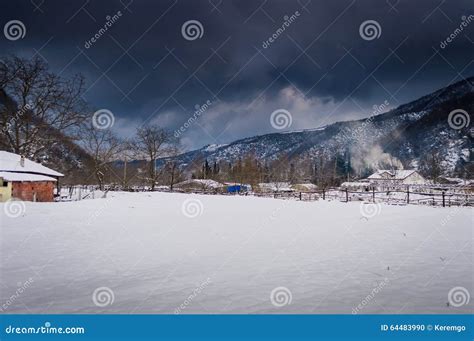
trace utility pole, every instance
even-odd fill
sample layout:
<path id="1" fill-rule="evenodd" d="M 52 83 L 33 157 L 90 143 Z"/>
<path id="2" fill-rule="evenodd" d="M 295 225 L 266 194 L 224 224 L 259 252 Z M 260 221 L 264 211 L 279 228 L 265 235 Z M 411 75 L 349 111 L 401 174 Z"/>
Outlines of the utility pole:
<path id="1" fill-rule="evenodd" d="M 124 159 L 124 163 L 123 176 L 123 189 L 125 189 L 126 185 L 127 168 L 127 158 L 125 155 Z"/>

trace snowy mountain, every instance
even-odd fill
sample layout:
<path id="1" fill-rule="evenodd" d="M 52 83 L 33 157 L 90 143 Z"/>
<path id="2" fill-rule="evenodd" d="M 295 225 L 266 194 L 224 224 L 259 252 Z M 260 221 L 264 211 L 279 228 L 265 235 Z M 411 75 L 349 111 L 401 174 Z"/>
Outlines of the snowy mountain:
<path id="1" fill-rule="evenodd" d="M 333 158 L 338 155 L 350 155 L 352 168 L 371 166 L 375 168 L 382 162 L 389 161 L 397 168 L 420 168 L 427 156 L 436 153 L 442 172 L 447 175 L 455 174 L 469 176 L 470 158 L 473 134 L 469 126 L 464 126 L 460 129 L 455 129 L 450 126 L 448 119 L 449 113 L 456 109 L 462 109 L 469 113 L 473 112 L 474 106 L 473 77 L 442 89 L 385 113 L 359 120 L 339 122 L 320 128 L 295 132 L 275 133 L 241 139 L 226 145 L 209 145 L 199 149 L 182 154 L 177 158 L 183 166 L 195 165 L 206 159 L 210 162 L 233 162 L 250 154 L 264 163 L 285 155 L 292 159 L 300 159 L 315 160 L 320 157 Z"/>

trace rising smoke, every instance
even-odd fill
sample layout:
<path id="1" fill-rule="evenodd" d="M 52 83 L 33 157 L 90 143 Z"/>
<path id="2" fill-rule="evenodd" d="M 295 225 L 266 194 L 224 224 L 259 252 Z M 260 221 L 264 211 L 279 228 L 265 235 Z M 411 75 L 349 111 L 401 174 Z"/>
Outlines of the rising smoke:
<path id="1" fill-rule="evenodd" d="M 366 147 L 359 145 L 357 145 L 351 149 L 351 163 L 352 167 L 358 175 L 362 175 L 364 173 L 368 171 L 374 171 L 378 169 L 403 169 L 403 165 L 400 160 L 388 153 L 384 152 L 381 146 L 377 145 L 370 146 Z"/>

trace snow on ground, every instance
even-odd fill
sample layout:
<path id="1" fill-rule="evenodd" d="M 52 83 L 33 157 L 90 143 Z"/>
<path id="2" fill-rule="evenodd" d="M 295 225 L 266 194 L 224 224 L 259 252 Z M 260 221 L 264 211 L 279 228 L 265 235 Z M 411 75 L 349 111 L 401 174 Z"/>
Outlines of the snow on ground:
<path id="1" fill-rule="evenodd" d="M 212 196 L 166 193 L 109 193 L 107 198 L 72 202 L 18 204 L 16 212 L 10 203 L 0 204 L 1 239 L 0 250 L 0 308 L 5 313 L 338 313 L 469 313 L 473 311 L 473 302 L 457 307 L 449 304 L 448 294 L 452 288 L 462 287 L 474 296 L 472 208 L 437 208 L 414 206 L 363 206 L 359 203 L 309 202 L 238 196 Z"/>

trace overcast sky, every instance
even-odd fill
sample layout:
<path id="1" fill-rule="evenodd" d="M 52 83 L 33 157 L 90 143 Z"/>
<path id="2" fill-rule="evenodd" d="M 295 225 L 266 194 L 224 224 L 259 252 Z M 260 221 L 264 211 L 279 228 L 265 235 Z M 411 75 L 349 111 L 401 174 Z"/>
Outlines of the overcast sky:
<path id="1" fill-rule="evenodd" d="M 332 1 L 300 0 L 296 1 L 160 0 L 74 1 L 16 0 L 1 2 L 2 27 L 12 20 L 22 21 L 26 31 L 23 38 L 8 40 L 4 34 L 0 40 L 2 54 L 12 53 L 29 58 L 35 55 L 45 59 L 53 70 L 67 77 L 80 72 L 86 77 L 87 87 L 84 97 L 95 109 L 109 109 L 115 116 L 114 130 L 126 138 L 141 124 L 157 123 L 175 131 L 192 116 L 196 106 L 210 101 L 211 105 L 181 135 L 183 146 L 187 150 L 214 143 L 227 143 L 239 138 L 278 131 L 271 123 L 271 113 L 284 108 L 291 116 L 291 122 L 285 122 L 283 131 L 313 128 L 337 121 L 366 117 L 373 111 L 372 107 L 387 102 L 389 107 L 394 107 L 474 74 L 474 18 L 468 19 L 474 12 L 474 2 L 470 0 L 390 0 L 340 0 Z M 182 31 L 183 24 L 191 20 L 198 21 L 197 31 Z M 443 48 L 439 45 L 452 34 L 456 36 Z M 110 25 L 104 34 L 97 33 L 108 21 Z M 464 20 L 462 33 L 454 33 Z M 101 36 L 94 42 L 89 42 L 96 34 Z"/>

